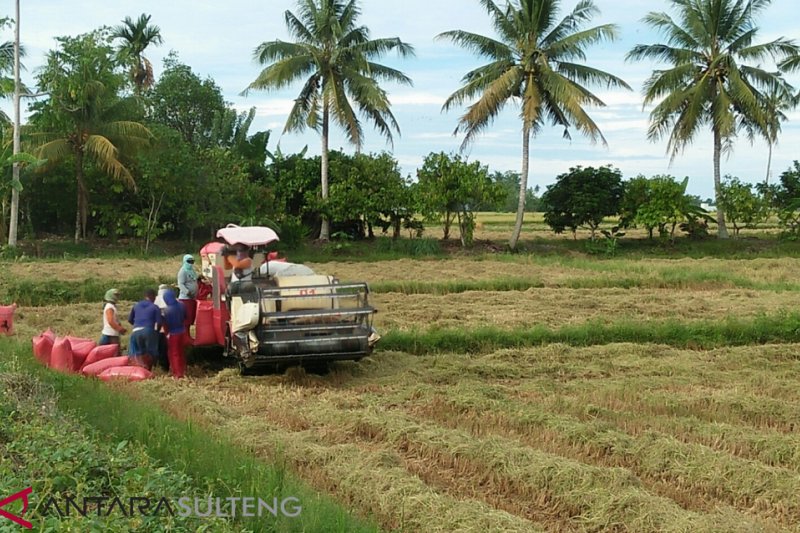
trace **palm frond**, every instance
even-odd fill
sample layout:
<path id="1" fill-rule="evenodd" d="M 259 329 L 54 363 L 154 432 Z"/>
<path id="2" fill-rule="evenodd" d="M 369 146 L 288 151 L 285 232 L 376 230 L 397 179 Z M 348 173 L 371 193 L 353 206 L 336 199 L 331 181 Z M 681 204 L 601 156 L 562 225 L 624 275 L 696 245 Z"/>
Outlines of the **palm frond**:
<path id="1" fill-rule="evenodd" d="M 509 69 L 486 87 L 478 101 L 468 107 L 467 111 L 460 121 L 459 130 L 466 132 L 466 136 L 462 146 L 466 146 L 497 117 L 511 98 L 521 94 L 521 86 L 523 82 L 522 72 L 518 69 Z"/>
<path id="2" fill-rule="evenodd" d="M 380 80 L 392 82 L 408 86 L 413 86 L 413 80 L 401 71 L 376 63 L 368 62 L 366 74 L 377 80 Z"/>
<path id="3" fill-rule="evenodd" d="M 609 88 L 621 88 L 631 90 L 633 89 L 622 79 L 607 72 L 584 65 L 572 63 L 560 62 L 557 64 L 556 71 L 573 81 L 582 84 L 590 84 L 602 86 Z"/>
<path id="4" fill-rule="evenodd" d="M 454 30 L 441 33 L 435 38 L 438 40 L 448 40 L 461 47 L 471 51 L 476 54 L 497 61 L 512 61 L 514 57 L 514 52 L 508 45 L 499 41 L 480 35 L 460 30 Z"/>
<path id="5" fill-rule="evenodd" d="M 386 38 L 382 39 L 376 39 L 370 40 L 353 45 L 349 52 L 361 55 L 368 59 L 377 59 L 391 52 L 397 52 L 398 56 L 402 58 L 411 58 L 415 56 L 415 51 L 413 46 L 404 42 L 398 38 Z"/>
<path id="6" fill-rule="evenodd" d="M 744 60 L 763 61 L 771 59 L 778 63 L 786 59 L 800 56 L 800 48 L 794 40 L 780 38 L 769 42 L 751 46 L 738 50 L 737 55 Z"/>
<path id="7" fill-rule="evenodd" d="M 503 76 L 511 69 L 518 69 L 521 76 L 521 68 L 512 62 L 504 61 L 496 61 L 469 72 L 463 78 L 464 85 L 447 98 L 441 110 L 446 111 L 457 105 L 461 105 L 476 98 L 493 83 L 499 78 Z"/>
<path id="8" fill-rule="evenodd" d="M 317 66 L 312 56 L 305 55 L 291 57 L 278 61 L 263 69 L 256 79 L 241 94 L 246 95 L 252 90 L 277 90 L 287 87 L 300 79 L 317 71 Z"/>
<path id="9" fill-rule="evenodd" d="M 275 40 L 261 43 L 254 51 L 253 56 L 255 61 L 262 65 L 268 64 L 273 61 L 283 60 L 288 58 L 308 55 L 308 45 L 288 42 L 279 40 Z"/>
<path id="10" fill-rule="evenodd" d="M 319 108 L 317 96 L 320 86 L 320 77 L 315 73 L 306 81 L 289 114 L 284 130 L 285 133 L 299 131 L 308 126 L 315 130 L 319 112 Z M 310 117 L 314 117 L 314 120 L 309 120 Z"/>
<path id="11" fill-rule="evenodd" d="M 134 180 L 130 172 L 119 160 L 119 152 L 116 146 L 107 138 L 101 135 L 90 135 L 87 139 L 84 145 L 85 154 L 90 158 L 108 175 L 114 179 L 122 182 L 129 186 L 135 186 Z"/>
<path id="12" fill-rule="evenodd" d="M 541 41 L 542 48 L 549 48 L 552 44 L 564 39 L 574 33 L 579 31 L 581 27 L 588 22 L 600 12 L 592 0 L 580 0 L 571 13 L 563 18 Z"/>
<path id="13" fill-rule="evenodd" d="M 312 32 L 307 27 L 304 22 L 299 19 L 295 14 L 287 10 L 284 15 L 286 25 L 291 35 L 296 39 L 305 44 L 314 44 L 316 40 Z"/>
<path id="14" fill-rule="evenodd" d="M 344 131 L 349 142 L 355 146 L 357 150 L 360 150 L 363 140 L 363 130 L 360 122 L 347 97 L 347 92 L 341 80 L 332 80 L 326 87 L 332 102 L 331 111 L 332 115 L 335 121 Z M 323 94 L 323 96 L 328 96 L 328 94 Z"/>
<path id="15" fill-rule="evenodd" d="M 609 24 L 574 33 L 559 40 L 551 44 L 545 49 L 548 56 L 555 60 L 586 59 L 585 48 L 598 43 L 614 41 L 619 37 L 618 29 L 616 25 Z"/>
<path id="16" fill-rule="evenodd" d="M 37 146 L 34 150 L 34 156 L 47 162 L 44 166 L 49 168 L 74 154 L 74 146 L 70 144 L 66 138 L 58 138 L 43 143 Z"/>

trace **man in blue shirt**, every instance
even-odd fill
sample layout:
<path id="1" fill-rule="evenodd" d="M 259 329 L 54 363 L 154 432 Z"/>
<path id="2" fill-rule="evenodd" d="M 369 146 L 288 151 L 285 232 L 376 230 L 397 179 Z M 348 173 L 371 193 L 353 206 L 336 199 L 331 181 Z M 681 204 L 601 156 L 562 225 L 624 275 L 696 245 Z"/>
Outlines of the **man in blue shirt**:
<path id="1" fill-rule="evenodd" d="M 149 288 L 144 295 L 144 299 L 134 305 L 127 320 L 134 326 L 130 337 L 129 356 L 132 364 L 150 369 L 155 360 L 159 359 L 160 353 L 159 345 L 160 337 L 159 331 L 162 321 L 161 309 L 155 305 L 156 292 Z"/>

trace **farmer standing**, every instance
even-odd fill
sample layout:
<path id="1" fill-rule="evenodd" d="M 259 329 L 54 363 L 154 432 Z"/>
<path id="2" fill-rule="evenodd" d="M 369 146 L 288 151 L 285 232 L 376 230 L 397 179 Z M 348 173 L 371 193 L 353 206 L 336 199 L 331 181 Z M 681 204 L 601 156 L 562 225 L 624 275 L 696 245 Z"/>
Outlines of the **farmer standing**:
<path id="1" fill-rule="evenodd" d="M 170 371 L 175 378 L 180 378 L 184 377 L 186 366 L 185 348 L 188 343 L 185 322 L 185 314 L 183 305 L 177 301 L 173 290 L 166 290 L 163 297 L 166 307 L 164 311 L 164 330 L 167 335 L 167 351 Z"/>
<path id="2" fill-rule="evenodd" d="M 190 254 L 186 254 L 183 258 L 183 263 L 177 275 L 177 282 L 179 289 L 178 301 L 184 306 L 185 316 L 184 322 L 186 329 L 185 334 L 191 341 L 190 328 L 194 323 L 196 313 L 198 285 L 198 276 L 194 268 L 194 257 Z"/>
<path id="3" fill-rule="evenodd" d="M 103 323 L 103 327 L 100 339 L 97 345 L 120 344 L 120 336 L 126 333 L 126 329 L 119 323 L 117 316 L 117 310 L 116 305 L 119 298 L 119 291 L 116 289 L 109 289 L 104 296 Z"/>
<path id="4" fill-rule="evenodd" d="M 132 334 L 130 339 L 129 354 L 132 363 L 149 369 L 155 360 L 159 359 L 160 352 L 159 345 L 159 330 L 162 323 L 161 311 L 154 303 L 156 292 L 149 288 L 145 293 L 145 297 L 132 308 L 128 320 L 133 326 Z"/>

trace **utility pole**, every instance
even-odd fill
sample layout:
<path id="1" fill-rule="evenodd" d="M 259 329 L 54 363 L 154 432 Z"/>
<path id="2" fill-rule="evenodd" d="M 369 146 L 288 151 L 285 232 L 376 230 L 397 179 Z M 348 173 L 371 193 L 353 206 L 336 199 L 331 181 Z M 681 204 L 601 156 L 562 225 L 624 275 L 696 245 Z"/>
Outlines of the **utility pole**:
<path id="1" fill-rule="evenodd" d="M 14 156 L 18 155 L 20 151 L 20 125 L 21 121 L 20 106 L 21 91 L 20 76 L 20 0 L 15 0 L 15 30 L 14 53 L 14 119 L 13 142 L 13 152 Z M 19 162 L 15 161 L 13 164 L 12 179 L 12 193 L 11 208 L 9 230 L 8 245 L 12 247 L 17 245 L 18 222 L 19 208 L 19 189 L 20 169 Z"/>

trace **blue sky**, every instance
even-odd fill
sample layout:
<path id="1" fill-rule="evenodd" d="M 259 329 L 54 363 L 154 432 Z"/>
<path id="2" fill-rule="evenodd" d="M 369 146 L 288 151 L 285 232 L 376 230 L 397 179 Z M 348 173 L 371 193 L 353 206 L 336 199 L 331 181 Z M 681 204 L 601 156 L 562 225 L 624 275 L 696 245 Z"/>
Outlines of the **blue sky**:
<path id="1" fill-rule="evenodd" d="M 252 59 L 252 50 L 262 41 L 288 37 L 283 22 L 283 11 L 296 8 L 294 0 L 230 0 L 223 2 L 176 0 L 103 1 L 95 0 L 22 0 L 22 40 L 28 48 L 24 78 L 30 83 L 47 50 L 55 46 L 54 36 L 79 34 L 103 25 L 116 25 L 125 15 L 152 14 L 154 23 L 160 26 L 165 43 L 148 54 L 159 75 L 162 58 L 172 49 L 201 76 L 212 76 L 232 104 L 243 110 L 255 105 L 258 111 L 254 129 L 272 129 L 271 144 L 291 153 L 308 145 L 310 153 L 319 153 L 319 140 L 315 133 L 280 135 L 296 88 L 275 93 L 251 93 L 247 98 L 237 96 L 260 71 Z M 608 147 L 592 144 L 574 134 L 572 142 L 561 139 L 561 130 L 549 129 L 533 140 L 530 185 L 546 186 L 571 166 L 614 164 L 626 175 L 668 173 L 681 177 L 690 176 L 690 192 L 706 197 L 713 194 L 710 134 L 701 137 L 671 164 L 663 143 L 651 143 L 645 138 L 648 112 L 642 110 L 640 88 L 654 65 L 624 63 L 624 55 L 634 44 L 656 42 L 659 37 L 640 22 L 646 12 L 668 10 L 665 0 L 596 0 L 601 13 L 594 23 L 616 23 L 622 38 L 615 43 L 596 46 L 588 51 L 588 62 L 622 77 L 634 88 L 634 92 L 595 89 L 608 106 L 590 111 L 608 140 Z M 417 58 L 404 60 L 389 57 L 383 62 L 402 69 L 415 81 L 414 88 L 387 86 L 402 132 L 392 150 L 406 173 L 412 173 L 430 151 L 458 151 L 461 139 L 452 136 L 460 111 L 440 112 L 442 102 L 458 85 L 463 74 L 481 63 L 479 59 L 447 43 L 434 41 L 434 35 L 455 28 L 491 34 L 488 19 L 476 0 L 362 0 L 362 22 L 372 29 L 374 37 L 398 36 L 416 46 Z M 467 155 L 488 165 L 493 170 L 519 170 L 521 157 L 521 133 L 515 110 L 510 107 L 470 149 Z M 740 139 L 732 156 L 723 162 L 723 171 L 753 182 L 765 179 L 767 144 Z M 782 35 L 800 39 L 800 29 L 796 23 L 796 0 L 777 0 L 759 19 L 762 42 Z M 786 125 L 774 156 L 773 179 L 799 157 L 793 149 L 800 142 L 799 113 L 795 111 Z M 390 149 L 378 135 L 367 128 L 367 152 Z M 350 150 L 341 136 L 334 136 L 330 146 Z M 13 1 L 5 0 L 5 13 L 12 13 Z M 562 1 L 563 9 L 572 9 L 575 0 Z M 12 39 L 8 29 L 1 38 Z M 799 85 L 800 75 L 790 79 Z"/>

